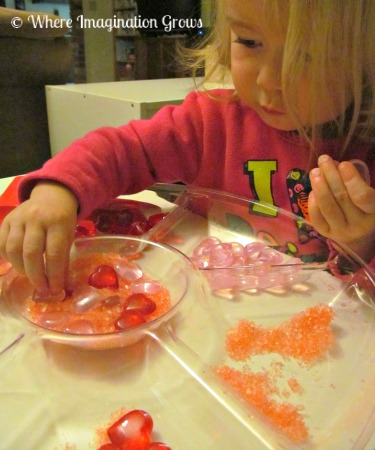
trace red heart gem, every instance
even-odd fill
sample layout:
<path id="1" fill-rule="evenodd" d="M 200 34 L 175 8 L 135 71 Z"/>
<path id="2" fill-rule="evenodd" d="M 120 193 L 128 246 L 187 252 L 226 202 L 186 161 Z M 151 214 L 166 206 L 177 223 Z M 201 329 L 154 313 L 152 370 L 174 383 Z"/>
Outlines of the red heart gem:
<path id="1" fill-rule="evenodd" d="M 150 216 L 149 216 L 148 220 L 151 226 L 152 227 L 153 227 L 162 221 L 169 213 L 156 213 L 158 214 L 154 214 Z"/>
<path id="2" fill-rule="evenodd" d="M 140 410 L 132 410 L 123 416 L 110 427 L 108 428 L 107 433 L 111 442 L 120 448 L 126 450 L 147 450 L 150 444 L 150 438 L 153 427 L 153 421 L 151 417 L 147 412 Z"/>
<path id="3" fill-rule="evenodd" d="M 151 229 L 151 226 L 147 220 L 143 220 L 145 221 L 134 221 L 128 230 L 128 234 L 134 236 L 140 236 L 144 234 Z"/>
<path id="4" fill-rule="evenodd" d="M 125 329 L 135 327 L 144 323 L 146 323 L 146 320 L 143 315 L 137 312 L 129 311 L 124 311 L 121 315 L 120 317 L 115 324 L 115 328 L 118 330 L 122 330 Z"/>
<path id="5" fill-rule="evenodd" d="M 86 237 L 93 237 L 97 235 L 97 231 L 94 223 L 90 220 L 81 220 L 77 225 L 75 234 L 75 238 Z"/>
<path id="6" fill-rule="evenodd" d="M 116 223 L 116 225 L 123 226 L 127 226 L 129 227 L 133 222 L 138 221 L 142 221 L 146 220 L 146 218 L 141 211 L 140 211 L 136 208 L 127 208 L 117 212 L 117 213 L 115 217 Z"/>
<path id="7" fill-rule="evenodd" d="M 103 445 L 97 450 L 119 450 L 121 449 L 117 446 L 111 443 L 108 443 Z"/>
<path id="8" fill-rule="evenodd" d="M 103 213 L 98 214 L 94 219 L 96 228 L 101 232 L 105 233 L 109 231 L 113 221 L 112 217 L 108 214 L 103 212 Z"/>
<path id="9" fill-rule="evenodd" d="M 143 315 L 148 315 L 155 311 L 156 305 L 154 301 L 145 295 L 141 293 L 136 293 L 129 296 L 126 300 L 124 307 L 124 312 L 127 311 L 136 312 Z"/>
<path id="10" fill-rule="evenodd" d="M 88 284 L 94 287 L 99 289 L 106 288 L 112 288 L 117 289 L 119 285 L 118 282 L 118 278 L 116 272 L 112 266 L 106 265 L 102 265 L 97 267 L 93 273 L 90 276 L 88 280 Z"/>

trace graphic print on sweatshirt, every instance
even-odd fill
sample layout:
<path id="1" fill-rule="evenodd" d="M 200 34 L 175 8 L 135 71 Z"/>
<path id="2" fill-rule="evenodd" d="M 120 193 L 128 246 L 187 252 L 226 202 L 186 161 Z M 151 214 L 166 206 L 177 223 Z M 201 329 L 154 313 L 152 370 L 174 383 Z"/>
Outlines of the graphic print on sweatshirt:
<path id="1" fill-rule="evenodd" d="M 299 253 L 298 247 L 302 244 L 305 244 L 316 237 L 317 233 L 305 220 L 309 221 L 308 208 L 308 196 L 311 190 L 311 186 L 308 174 L 304 170 L 297 168 L 293 168 L 287 175 L 285 182 L 285 188 L 289 199 L 291 210 L 295 215 L 301 218 L 301 220 L 296 219 L 294 232 L 290 230 L 284 233 L 275 226 L 273 230 L 267 229 L 260 231 L 258 227 L 258 231 L 253 230 L 258 239 L 262 238 L 271 246 L 290 249 L 286 252 L 294 255 Z M 277 205 L 275 203 L 272 188 L 272 178 L 279 168 L 276 160 L 249 160 L 244 163 L 244 173 L 248 178 L 249 187 L 255 200 L 275 206 L 276 208 L 268 207 L 265 205 L 251 204 L 249 213 L 255 216 L 262 216 L 265 218 L 276 218 L 278 214 Z M 292 238 L 297 230 L 297 240 Z M 231 217 L 232 226 L 235 218 Z M 263 220 L 265 225 L 267 220 Z M 240 225 L 243 229 L 244 224 Z M 255 218 L 250 222 L 254 222 Z M 268 224 L 272 222 L 268 220 Z"/>
<path id="2" fill-rule="evenodd" d="M 308 210 L 308 197 L 311 190 L 311 185 L 308 173 L 303 170 L 298 168 L 294 168 L 288 173 L 286 181 L 287 189 L 292 212 L 296 215 L 307 221 L 310 221 Z M 313 238 L 315 233 L 312 227 L 304 221 L 297 221 L 297 226 L 299 237 L 299 241 L 302 243 L 306 242 Z"/>

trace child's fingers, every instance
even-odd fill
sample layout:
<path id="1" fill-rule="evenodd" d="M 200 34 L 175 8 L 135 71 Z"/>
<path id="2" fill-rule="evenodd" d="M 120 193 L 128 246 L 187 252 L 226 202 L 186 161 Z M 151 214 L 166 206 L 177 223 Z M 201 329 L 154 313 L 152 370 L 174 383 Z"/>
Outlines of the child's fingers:
<path id="1" fill-rule="evenodd" d="M 346 161 L 341 163 L 338 168 L 346 188 L 353 203 L 363 212 L 367 214 L 375 214 L 375 190 L 369 186 L 352 163 Z"/>
<path id="2" fill-rule="evenodd" d="M 26 227 L 23 242 L 23 252 L 22 254 L 25 273 L 32 284 L 39 292 L 48 291 L 48 282 L 45 271 L 44 253 L 45 247 L 45 231 L 43 227 L 32 224 L 29 223 Z"/>
<path id="3" fill-rule="evenodd" d="M 310 180 L 312 188 L 315 196 L 316 202 L 319 206 L 319 211 L 325 218 L 328 223 L 337 222 L 343 223 L 346 221 L 344 213 L 340 206 L 338 201 L 332 191 L 332 189 L 328 183 L 326 178 L 322 172 L 321 168 L 316 168 L 310 171 Z M 311 214 L 310 217 L 311 220 Z"/>
<path id="4" fill-rule="evenodd" d="M 358 213 L 356 206 L 354 205 L 340 173 L 336 162 L 326 155 L 323 155 L 318 159 L 319 169 L 313 169 L 311 178 L 312 189 L 315 190 L 319 204 L 320 210 L 329 222 L 335 223 L 342 223 L 349 220 L 354 215 Z"/>
<path id="5" fill-rule="evenodd" d="M 48 231 L 45 256 L 46 272 L 51 293 L 58 294 L 64 288 L 70 250 L 71 240 L 65 228 L 56 227 Z"/>
<path id="6" fill-rule="evenodd" d="M 364 180 L 369 186 L 371 183 L 370 173 L 367 165 L 364 161 L 356 159 L 348 161 L 351 163 L 352 163 L 359 173 Z"/>
<path id="7" fill-rule="evenodd" d="M 310 222 L 314 224 L 314 226 L 320 233 L 324 235 L 328 234 L 330 230 L 330 226 L 326 220 L 321 212 L 314 192 L 311 191 L 308 198 L 308 207 Z"/>
<path id="8" fill-rule="evenodd" d="M 6 246 L 7 238 L 9 231 L 9 225 L 5 222 L 4 221 L 0 227 L 0 256 L 1 256 L 6 259 L 7 257 L 6 250 Z"/>
<path id="9" fill-rule="evenodd" d="M 10 262 L 15 270 L 20 273 L 25 273 L 25 270 L 23 258 L 23 240 L 24 230 L 22 226 L 9 226 L 8 223 L 3 223 L 2 228 L 2 253 L 5 258 Z"/>

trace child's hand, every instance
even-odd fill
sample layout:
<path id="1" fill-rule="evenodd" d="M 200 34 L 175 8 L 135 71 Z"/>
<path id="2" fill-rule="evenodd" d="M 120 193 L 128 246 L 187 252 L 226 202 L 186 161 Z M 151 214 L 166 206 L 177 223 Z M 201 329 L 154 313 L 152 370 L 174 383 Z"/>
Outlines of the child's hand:
<path id="1" fill-rule="evenodd" d="M 78 202 L 74 194 L 67 188 L 57 183 L 51 182 L 42 182 L 33 189 L 30 198 L 6 216 L 0 229 L 0 254 L 8 260 L 18 272 L 24 273 L 39 292 L 59 293 L 63 289 L 68 265 L 70 248 L 73 241 L 76 224 Z"/>
<path id="2" fill-rule="evenodd" d="M 309 198 L 309 214 L 311 223 L 321 234 L 328 238 L 347 245 L 367 262 L 375 255 L 375 190 L 366 183 L 352 163 L 346 161 L 338 164 L 327 155 L 322 155 L 318 161 L 319 167 L 314 169 L 310 172 L 310 177 L 312 188 Z"/>

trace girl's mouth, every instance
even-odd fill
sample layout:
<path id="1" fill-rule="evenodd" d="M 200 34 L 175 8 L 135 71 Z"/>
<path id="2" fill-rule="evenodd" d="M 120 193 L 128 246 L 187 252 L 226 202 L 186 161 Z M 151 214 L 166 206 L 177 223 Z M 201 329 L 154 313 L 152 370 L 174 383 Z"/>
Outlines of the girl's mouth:
<path id="1" fill-rule="evenodd" d="M 277 116 L 286 114 L 284 112 L 276 110 L 277 109 L 268 108 L 263 106 L 261 107 L 264 112 L 269 115 L 275 115 Z"/>

